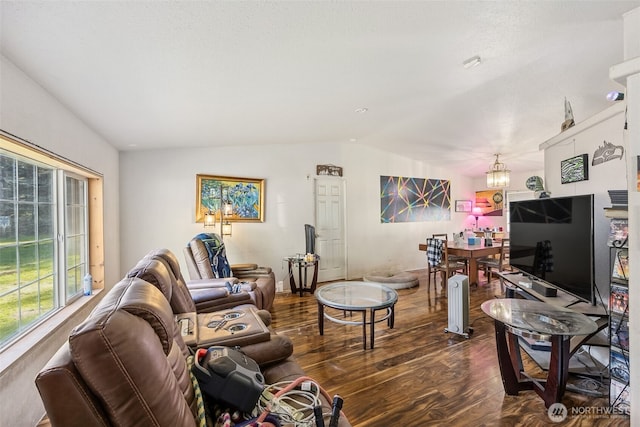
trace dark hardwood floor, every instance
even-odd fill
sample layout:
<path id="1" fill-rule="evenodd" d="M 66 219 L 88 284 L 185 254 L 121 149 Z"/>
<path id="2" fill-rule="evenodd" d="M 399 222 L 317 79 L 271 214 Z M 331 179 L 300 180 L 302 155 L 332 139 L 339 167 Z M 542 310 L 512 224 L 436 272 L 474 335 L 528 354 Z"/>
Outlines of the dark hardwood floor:
<path id="1" fill-rule="evenodd" d="M 496 352 L 493 321 L 479 309 L 482 302 L 502 293 L 497 279 L 489 285 L 471 288 L 470 322 L 474 332 L 470 339 L 444 332 L 447 322 L 447 300 L 440 291 L 427 290 L 425 270 L 420 275 L 420 286 L 399 291 L 394 329 L 388 329 L 385 322 L 376 324 L 375 349 L 362 350 L 362 327 L 342 325 L 326 321 L 324 336 L 320 336 L 317 324 L 317 304 L 314 296 L 307 294 L 303 297 L 286 293 L 277 295 L 273 312 L 273 326 L 277 331 L 290 337 L 294 343 L 294 356 L 309 376 L 320 382 L 330 395 L 340 394 L 344 400 L 343 410 L 353 425 L 370 427 L 446 425 L 457 426 L 545 426 L 552 425 L 542 400 L 534 391 L 526 391 L 517 396 L 504 395 Z M 609 402 L 604 385 L 605 398 L 569 392 L 564 395 L 563 402 L 571 412 L 571 407 L 592 411 L 592 415 L 569 416 L 561 425 L 568 426 L 629 425 L 629 418 L 593 414 L 596 407 L 607 408 Z M 544 373 L 524 354 L 525 371 L 539 375 Z M 569 380 L 584 385 L 585 380 L 573 377 Z"/>

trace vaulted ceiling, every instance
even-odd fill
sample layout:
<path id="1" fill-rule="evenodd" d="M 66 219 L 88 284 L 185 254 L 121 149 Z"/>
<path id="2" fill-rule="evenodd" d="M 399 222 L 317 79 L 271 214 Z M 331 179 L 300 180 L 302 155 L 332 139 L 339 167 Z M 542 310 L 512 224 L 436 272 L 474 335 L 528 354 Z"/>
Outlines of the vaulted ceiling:
<path id="1" fill-rule="evenodd" d="M 211 146 L 340 142 L 373 146 L 420 160 L 442 163 L 467 176 L 482 176 L 499 152 L 512 171 L 542 169 L 540 143 L 559 133 L 564 117 L 564 98 L 570 101 L 577 123 L 607 108 L 606 92 L 624 89 L 608 78 L 610 66 L 623 61 L 622 14 L 640 5 L 640 1 L 271 1 L 0 1 L 0 52 L 120 150 Z M 479 55 L 480 65 L 466 69 L 462 63 Z"/>

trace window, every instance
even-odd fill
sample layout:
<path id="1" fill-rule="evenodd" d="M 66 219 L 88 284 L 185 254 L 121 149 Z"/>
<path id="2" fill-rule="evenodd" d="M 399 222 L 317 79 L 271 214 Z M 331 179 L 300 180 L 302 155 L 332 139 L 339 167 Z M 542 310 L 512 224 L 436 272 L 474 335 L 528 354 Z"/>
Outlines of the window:
<path id="1" fill-rule="evenodd" d="M 65 256 L 60 270 L 66 272 L 66 302 L 82 293 L 82 288 L 83 277 L 88 273 L 87 250 L 87 212 L 86 193 L 87 183 L 85 179 L 78 178 L 64 174 L 64 194 L 65 214 L 63 220 L 65 227 L 64 250 Z"/>
<path id="2" fill-rule="evenodd" d="M 6 150 L 0 149 L 0 348 L 4 347 L 64 306 L 82 296 L 82 283 L 84 275 L 89 272 L 89 208 L 88 203 L 89 177 L 77 173 L 76 168 L 66 167 L 59 161 L 45 162 Z"/>

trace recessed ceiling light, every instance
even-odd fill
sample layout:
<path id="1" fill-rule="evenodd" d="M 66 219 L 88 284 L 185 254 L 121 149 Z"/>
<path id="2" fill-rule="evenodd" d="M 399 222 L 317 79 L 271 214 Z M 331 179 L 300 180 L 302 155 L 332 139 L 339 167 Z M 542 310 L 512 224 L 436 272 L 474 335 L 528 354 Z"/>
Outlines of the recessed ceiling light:
<path id="1" fill-rule="evenodd" d="M 357 142 L 357 139 L 355 138 L 350 138 L 349 141 L 352 142 Z"/>
<path id="2" fill-rule="evenodd" d="M 362 108 L 358 108 L 354 111 L 357 113 L 366 113 L 368 110 L 368 108 L 364 107 L 360 107 Z"/>
<path id="3" fill-rule="evenodd" d="M 463 66 L 466 70 L 467 69 L 473 68 L 481 64 L 481 56 L 477 55 L 470 58 L 469 58 L 463 62 Z"/>

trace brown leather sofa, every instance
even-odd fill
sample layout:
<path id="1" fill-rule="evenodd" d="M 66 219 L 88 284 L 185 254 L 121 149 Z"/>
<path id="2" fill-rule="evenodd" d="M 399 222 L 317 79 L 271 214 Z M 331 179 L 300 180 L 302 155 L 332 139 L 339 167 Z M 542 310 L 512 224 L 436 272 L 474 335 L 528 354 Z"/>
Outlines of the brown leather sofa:
<path id="1" fill-rule="evenodd" d="M 66 342 L 39 373 L 35 381 L 43 401 L 51 425 L 68 427 L 105 426 L 196 426 L 197 398 L 188 371 L 187 361 L 190 351 L 183 341 L 174 318 L 174 313 L 165 295 L 155 286 L 137 277 L 128 277 L 116 284 L 99 303 L 86 320 L 74 329 Z M 266 384 L 296 379 L 304 375 L 298 364 L 290 357 L 282 361 L 260 367 Z M 330 412 L 330 403 L 323 397 L 324 414 Z M 351 425 L 343 415 L 339 425 L 345 427 Z"/>
<path id="2" fill-rule="evenodd" d="M 166 250 L 154 250 L 137 263 L 135 267 L 127 273 L 127 277 L 137 277 L 158 288 L 169 302 L 174 315 L 185 315 L 194 322 L 193 329 L 207 331 L 206 322 L 209 317 L 205 314 L 214 311 L 199 312 L 189 297 L 185 295 L 184 288 L 168 266 L 164 261 L 171 258 L 171 253 Z M 270 334 L 267 339 L 256 342 L 252 341 L 250 337 L 241 337 L 225 344 L 231 346 L 241 346 L 244 353 L 256 361 L 259 365 L 263 366 L 283 360 L 292 354 L 294 348 L 291 341 L 287 336 L 277 334 L 273 329 L 269 329 Z M 239 311 L 255 310 L 257 317 L 268 327 L 271 322 L 271 314 L 266 310 L 259 310 L 251 303 L 244 302 L 243 304 L 229 307 Z M 219 338 L 206 333 L 202 333 L 189 344 L 195 348 L 208 346 L 216 343 L 209 341 Z"/>
<path id="3" fill-rule="evenodd" d="M 275 296 L 275 275 L 270 267 L 260 267 L 255 264 L 231 264 L 232 276 L 243 282 L 256 283 L 256 289 L 252 296 L 255 305 L 260 309 L 271 310 Z M 208 252 L 203 242 L 197 238 L 193 238 L 183 250 L 191 281 L 187 284 L 190 288 L 200 280 L 205 279 L 215 279 L 214 273 L 211 267 Z"/>
<path id="4" fill-rule="evenodd" d="M 134 271 L 152 259 L 162 263 L 168 274 L 165 281 L 160 283 L 154 283 L 151 277 L 142 278 L 159 287 L 163 294 L 167 295 L 174 313 L 195 312 L 202 313 L 216 311 L 235 307 L 244 304 L 254 304 L 250 293 L 256 288 L 255 284 L 242 285 L 242 293 L 229 293 L 224 283 L 238 284 L 237 279 L 219 279 L 201 280 L 196 287 L 188 287 L 181 273 L 179 263 L 174 254 L 168 249 L 161 248 L 150 251 L 127 275 L 135 275 Z M 169 287 L 172 289 L 163 289 L 162 286 Z"/>

